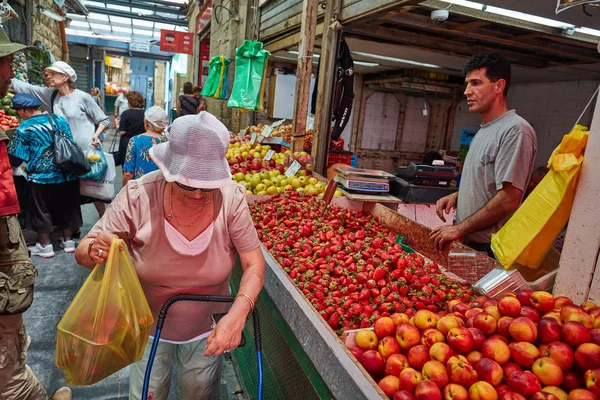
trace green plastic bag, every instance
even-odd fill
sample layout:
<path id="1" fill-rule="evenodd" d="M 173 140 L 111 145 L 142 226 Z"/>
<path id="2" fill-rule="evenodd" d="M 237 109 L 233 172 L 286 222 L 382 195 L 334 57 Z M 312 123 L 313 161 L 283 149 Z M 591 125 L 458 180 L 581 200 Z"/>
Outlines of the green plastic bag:
<path id="1" fill-rule="evenodd" d="M 235 78 L 231 95 L 228 104 L 229 107 L 240 108 L 252 111 L 257 111 L 262 109 L 262 92 L 264 88 L 264 84 L 267 62 L 270 52 L 264 50 L 262 42 L 255 42 L 246 40 L 243 45 L 236 49 Z"/>
<path id="2" fill-rule="evenodd" d="M 209 75 L 206 82 L 203 87 L 201 94 L 204 97 L 221 99 L 225 99 L 227 95 L 228 81 L 228 67 L 231 62 L 232 61 L 223 56 L 213 56 L 209 63 Z"/>

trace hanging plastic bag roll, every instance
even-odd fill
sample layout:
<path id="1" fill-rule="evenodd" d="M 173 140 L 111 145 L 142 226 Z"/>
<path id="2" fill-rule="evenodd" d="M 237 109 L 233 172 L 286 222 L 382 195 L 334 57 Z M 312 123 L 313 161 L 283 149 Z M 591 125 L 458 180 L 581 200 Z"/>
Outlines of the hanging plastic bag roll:
<path id="1" fill-rule="evenodd" d="M 236 49 L 235 73 L 235 77 L 231 94 L 228 103 L 228 107 L 239 108 L 254 111 L 260 110 L 261 104 L 261 92 L 263 88 L 263 84 L 269 52 L 263 49 L 262 43 L 245 40 L 243 45 Z"/>
<path id="2" fill-rule="evenodd" d="M 153 318 L 125 244 L 121 239 L 113 239 L 106 264 L 96 266 L 79 291 L 58 325 L 56 351 L 56 365 L 64 371 L 66 380 L 69 386 L 80 386 L 93 384 L 129 365 L 141 359 L 153 324 Z"/>
<path id="3" fill-rule="evenodd" d="M 585 126 L 577 125 L 570 133 L 564 136 L 562 142 L 554 151 L 548 164 L 549 172 L 499 232 L 492 236 L 492 247 L 500 263 L 507 269 L 511 267 L 516 263 L 532 268 L 538 268 L 551 248 L 554 242 L 567 223 L 573 203 L 589 132 Z"/>

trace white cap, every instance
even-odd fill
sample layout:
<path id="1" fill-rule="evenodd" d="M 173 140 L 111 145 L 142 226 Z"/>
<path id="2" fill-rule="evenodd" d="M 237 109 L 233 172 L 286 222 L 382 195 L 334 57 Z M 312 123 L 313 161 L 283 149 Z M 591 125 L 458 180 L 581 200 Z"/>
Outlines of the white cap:
<path id="1" fill-rule="evenodd" d="M 230 141 L 228 129 L 214 116 L 205 111 L 195 115 L 188 115 L 177 118 L 171 126 L 167 141 L 154 146 L 150 149 L 150 157 L 161 171 L 168 182 L 177 182 L 190 187 L 206 189 L 216 189 L 235 184 L 232 180 L 229 166 L 226 158 L 226 154 Z"/>
<path id="2" fill-rule="evenodd" d="M 77 79 L 77 75 L 75 71 L 70 65 L 65 62 L 61 61 L 56 61 L 50 66 L 46 68 L 46 70 L 50 70 L 67 75 L 70 78 L 71 82 L 75 82 Z"/>
<path id="3" fill-rule="evenodd" d="M 164 130 L 168 123 L 168 117 L 164 109 L 158 106 L 154 106 L 147 109 L 144 114 L 144 118 L 152 125 L 157 128 Z"/>

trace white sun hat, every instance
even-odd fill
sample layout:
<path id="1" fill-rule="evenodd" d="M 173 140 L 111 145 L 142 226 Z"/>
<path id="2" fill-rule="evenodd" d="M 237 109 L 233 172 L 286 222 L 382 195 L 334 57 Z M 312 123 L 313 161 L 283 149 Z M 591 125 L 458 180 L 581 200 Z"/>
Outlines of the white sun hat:
<path id="1" fill-rule="evenodd" d="M 61 61 L 56 61 L 50 66 L 45 69 L 48 70 L 52 70 L 52 71 L 67 75 L 70 79 L 72 82 L 76 82 L 77 78 L 77 75 L 75 71 L 70 65 L 65 62 Z"/>
<path id="2" fill-rule="evenodd" d="M 176 119 L 170 127 L 168 141 L 154 146 L 150 150 L 150 157 L 162 172 L 168 182 L 176 182 L 190 187 L 206 189 L 218 189 L 235 183 L 231 178 L 230 168 L 226 159 L 226 154 L 230 141 L 228 129 L 214 116 L 204 111 L 198 114 L 183 116 Z"/>

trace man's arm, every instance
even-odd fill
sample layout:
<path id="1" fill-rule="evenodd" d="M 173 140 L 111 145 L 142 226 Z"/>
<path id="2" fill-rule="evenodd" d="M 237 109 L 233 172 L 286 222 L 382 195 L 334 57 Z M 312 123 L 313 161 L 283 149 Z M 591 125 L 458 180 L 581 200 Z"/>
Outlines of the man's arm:
<path id="1" fill-rule="evenodd" d="M 508 215 L 516 210 L 520 205 L 523 194 L 522 190 L 515 187 L 510 183 L 506 182 L 493 198 L 487 203 L 480 210 L 457 225 L 451 226 L 442 226 L 434 229 L 430 237 L 436 246 L 441 248 L 445 244 L 465 235 L 474 232 L 484 229 L 501 221 Z"/>

